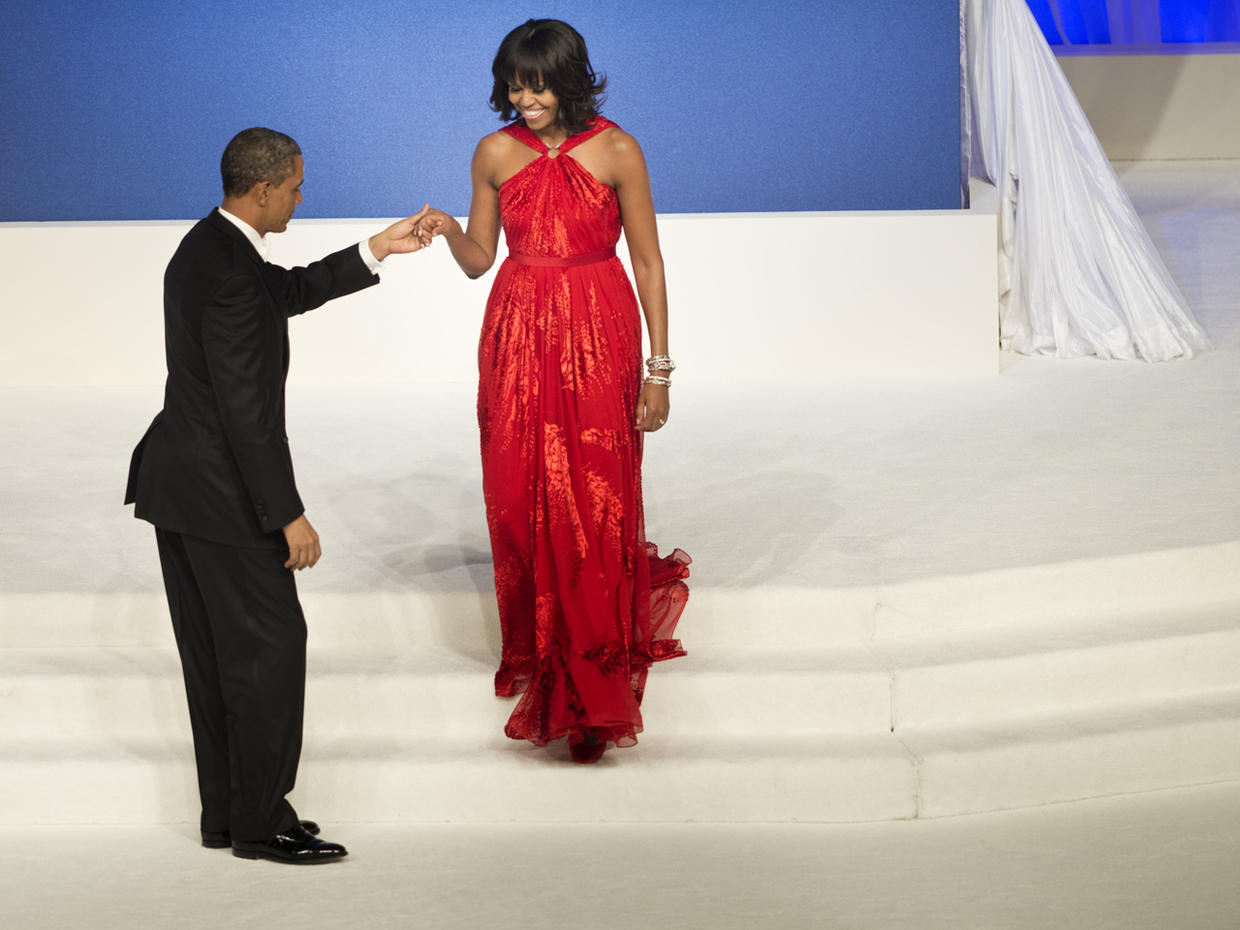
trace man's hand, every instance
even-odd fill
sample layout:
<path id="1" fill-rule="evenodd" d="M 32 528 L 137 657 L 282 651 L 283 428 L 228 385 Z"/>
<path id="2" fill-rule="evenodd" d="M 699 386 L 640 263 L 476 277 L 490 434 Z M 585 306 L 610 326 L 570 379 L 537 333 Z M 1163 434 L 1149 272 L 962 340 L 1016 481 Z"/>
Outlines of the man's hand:
<path id="1" fill-rule="evenodd" d="M 390 254 L 399 254 L 415 252 L 429 245 L 432 237 L 430 233 L 423 230 L 420 225 L 430 211 L 429 204 L 425 206 L 414 215 L 401 220 L 369 239 L 369 246 L 372 253 L 378 261 L 383 261 Z"/>
<path id="2" fill-rule="evenodd" d="M 304 514 L 282 528 L 289 550 L 289 558 L 283 565 L 287 568 L 299 571 L 315 565 L 321 556 L 320 538 Z"/>

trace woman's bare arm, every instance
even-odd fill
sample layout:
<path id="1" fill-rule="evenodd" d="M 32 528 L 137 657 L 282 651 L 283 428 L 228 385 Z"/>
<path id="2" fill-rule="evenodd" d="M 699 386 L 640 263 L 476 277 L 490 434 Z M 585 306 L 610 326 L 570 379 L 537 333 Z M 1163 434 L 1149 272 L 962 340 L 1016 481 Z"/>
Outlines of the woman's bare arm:
<path id="1" fill-rule="evenodd" d="M 426 222 L 431 232 L 443 235 L 455 260 L 468 277 L 476 278 L 486 273 L 494 263 L 497 253 L 500 225 L 498 186 L 495 182 L 498 167 L 502 162 L 506 147 L 504 138 L 497 133 L 483 138 L 478 144 L 471 165 L 472 196 L 467 228 L 463 230 L 455 219 L 435 209 Z"/>
<path id="2" fill-rule="evenodd" d="M 640 147 L 632 137 L 618 129 L 608 133 L 608 173 L 617 193 L 638 296 L 645 317 L 651 355 L 668 355 L 668 312 L 664 265 L 659 245 L 655 214 L 646 164 Z M 665 385 L 643 384 L 634 425 L 640 430 L 651 431 L 659 429 L 667 419 L 670 408 L 669 390 Z"/>

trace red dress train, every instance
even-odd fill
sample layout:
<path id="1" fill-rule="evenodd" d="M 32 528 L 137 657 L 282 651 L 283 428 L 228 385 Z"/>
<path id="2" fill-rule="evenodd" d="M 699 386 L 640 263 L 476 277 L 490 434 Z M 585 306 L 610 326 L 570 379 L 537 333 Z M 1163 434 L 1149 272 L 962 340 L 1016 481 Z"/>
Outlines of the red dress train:
<path id="1" fill-rule="evenodd" d="M 541 745 L 561 737 L 579 741 L 587 731 L 622 746 L 634 744 L 642 726 L 640 703 L 651 663 L 685 654 L 673 632 L 687 598 L 688 556 L 678 549 L 664 558 L 645 540 L 640 475 L 643 436 L 633 425 L 641 383 L 642 337 L 638 303 L 615 249 L 621 230 L 618 196 L 567 154 L 574 146 L 615 125 L 601 118 L 562 144 L 556 157 L 521 120 L 502 130 L 541 154 L 501 186 L 498 196 L 509 255 L 500 266 L 487 305 L 479 346 L 480 380 L 478 402 L 484 490 L 502 634 L 502 659 L 494 681 L 498 696 L 522 695 L 506 726 L 506 735 Z"/>

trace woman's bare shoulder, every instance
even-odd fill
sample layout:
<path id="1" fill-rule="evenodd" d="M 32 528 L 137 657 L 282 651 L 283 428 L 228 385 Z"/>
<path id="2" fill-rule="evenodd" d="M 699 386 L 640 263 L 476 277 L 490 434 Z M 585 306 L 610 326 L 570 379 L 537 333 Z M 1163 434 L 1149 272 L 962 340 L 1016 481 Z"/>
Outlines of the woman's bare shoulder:
<path id="1" fill-rule="evenodd" d="M 511 136 L 501 130 L 497 130 L 482 137 L 477 144 L 475 151 L 475 158 L 491 159 L 500 158 L 515 151 L 521 144 Z"/>
<path id="2" fill-rule="evenodd" d="M 608 173 L 618 181 L 645 172 L 646 168 L 644 154 L 636 139 L 626 131 L 613 126 L 600 133 L 597 140 L 605 155 L 605 160 L 608 166 Z"/>
<path id="3" fill-rule="evenodd" d="M 525 147 L 518 141 L 502 131 L 497 131 L 484 136 L 478 143 L 473 157 L 471 170 L 476 182 L 485 178 L 492 187 L 498 189 L 503 179 L 511 176 L 520 165 L 523 155 L 521 150 Z"/>
<path id="4" fill-rule="evenodd" d="M 644 155 L 638 142 L 631 134 L 613 125 L 599 134 L 599 141 L 605 149 L 611 162 L 618 166 L 644 164 Z"/>

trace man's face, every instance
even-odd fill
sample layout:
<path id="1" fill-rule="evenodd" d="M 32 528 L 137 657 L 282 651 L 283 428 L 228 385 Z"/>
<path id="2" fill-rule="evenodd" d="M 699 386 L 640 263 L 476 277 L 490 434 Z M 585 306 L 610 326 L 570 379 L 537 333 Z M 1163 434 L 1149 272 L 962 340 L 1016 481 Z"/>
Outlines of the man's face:
<path id="1" fill-rule="evenodd" d="M 304 180 L 304 159 L 298 154 L 294 159 L 294 172 L 278 186 L 273 185 L 268 188 L 267 202 L 263 209 L 262 221 L 265 228 L 260 230 L 260 234 L 279 233 L 285 231 L 297 205 L 302 201 L 301 186 Z"/>

